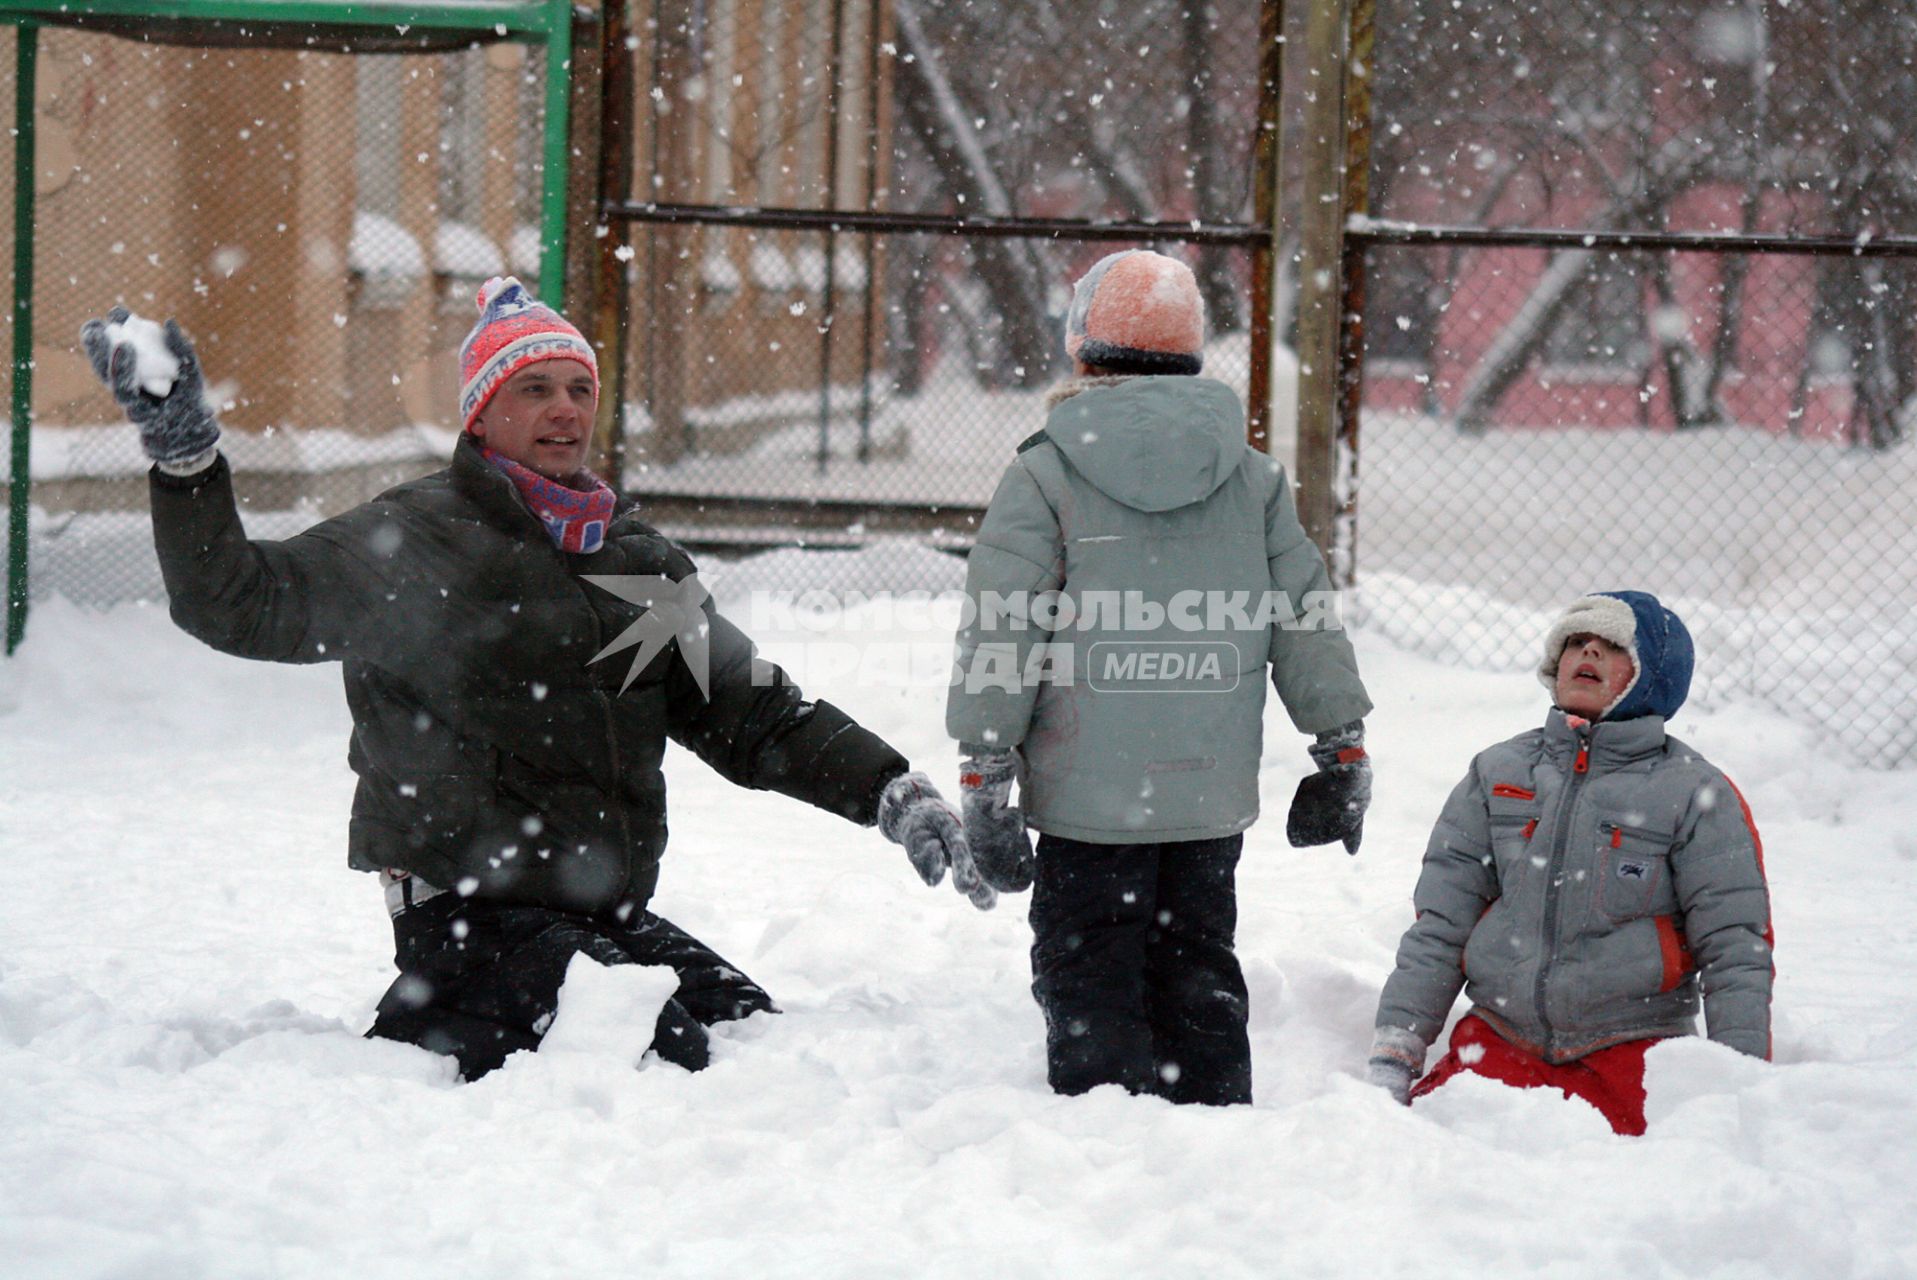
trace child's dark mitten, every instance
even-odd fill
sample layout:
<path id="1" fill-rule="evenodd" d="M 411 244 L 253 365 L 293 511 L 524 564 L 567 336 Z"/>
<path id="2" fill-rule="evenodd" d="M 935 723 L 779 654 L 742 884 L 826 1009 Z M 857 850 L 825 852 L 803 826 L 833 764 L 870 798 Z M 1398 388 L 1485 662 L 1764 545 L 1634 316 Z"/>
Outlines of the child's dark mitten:
<path id="1" fill-rule="evenodd" d="M 165 348 L 179 364 L 169 389 L 159 395 L 141 385 L 136 371 L 138 356 L 134 342 L 115 341 L 109 327 L 126 325 L 133 318 L 127 308 L 115 306 L 104 319 L 87 320 L 81 331 L 82 343 L 93 370 L 112 393 L 128 420 L 138 428 L 143 450 L 151 460 L 164 464 L 183 464 L 208 453 L 219 440 L 220 428 L 213 411 L 205 403 L 203 377 L 194 349 L 175 321 L 169 319 L 164 326 Z"/>
<path id="2" fill-rule="evenodd" d="M 1369 761 L 1363 745 L 1364 729 L 1362 720 L 1322 732 L 1308 750 L 1319 771 L 1299 782 L 1287 819 L 1287 838 L 1295 848 L 1342 841 L 1350 854 L 1357 853 L 1361 840 L 1364 815 L 1370 801 L 1372 776 Z"/>
<path id="3" fill-rule="evenodd" d="M 1011 802 L 1011 791 L 1017 768 L 1012 750 L 975 748 L 962 759 L 960 771 L 961 806 L 967 839 L 980 874 L 988 885 L 1001 892 L 1016 893 L 1030 888 L 1035 870 L 1034 855 L 1021 811 Z"/>

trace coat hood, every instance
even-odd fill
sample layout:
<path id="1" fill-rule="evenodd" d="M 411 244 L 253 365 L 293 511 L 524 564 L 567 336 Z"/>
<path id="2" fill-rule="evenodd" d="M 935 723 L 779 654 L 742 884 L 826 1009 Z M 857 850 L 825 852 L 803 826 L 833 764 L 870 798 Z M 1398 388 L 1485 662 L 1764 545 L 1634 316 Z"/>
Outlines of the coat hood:
<path id="1" fill-rule="evenodd" d="M 1117 501 L 1140 511 L 1155 512 L 1181 508 L 1210 496 L 1240 466 L 1247 449 L 1243 409 L 1235 393 L 1221 382 L 1206 378 L 1172 375 L 1090 380 L 1061 387 L 1042 433 L 1092 485 Z"/>

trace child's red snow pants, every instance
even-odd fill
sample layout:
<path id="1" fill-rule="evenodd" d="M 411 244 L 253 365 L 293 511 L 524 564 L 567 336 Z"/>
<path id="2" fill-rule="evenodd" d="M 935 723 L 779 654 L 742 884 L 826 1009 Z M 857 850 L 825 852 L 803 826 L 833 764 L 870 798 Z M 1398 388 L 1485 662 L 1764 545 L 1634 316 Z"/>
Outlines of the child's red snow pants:
<path id="1" fill-rule="evenodd" d="M 1601 1112 L 1619 1135 L 1641 1136 L 1646 1130 L 1644 1075 L 1646 1051 L 1656 1040 L 1636 1040 L 1605 1048 L 1568 1063 L 1552 1064 L 1502 1038 L 1482 1019 L 1473 1014 L 1461 1019 L 1453 1031 L 1448 1052 L 1412 1089 L 1411 1098 L 1421 1098 L 1461 1072 L 1470 1072 L 1521 1088 L 1550 1087 L 1589 1103 Z"/>

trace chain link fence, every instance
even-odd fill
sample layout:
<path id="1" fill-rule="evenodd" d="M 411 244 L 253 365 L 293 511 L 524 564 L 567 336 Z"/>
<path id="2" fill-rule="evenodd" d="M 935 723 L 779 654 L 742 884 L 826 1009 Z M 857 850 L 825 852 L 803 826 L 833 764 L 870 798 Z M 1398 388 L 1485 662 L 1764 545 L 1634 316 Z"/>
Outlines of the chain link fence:
<path id="1" fill-rule="evenodd" d="M 1831 731 L 1868 761 L 1895 764 L 1916 752 L 1917 518 L 1910 514 L 1917 334 L 1912 258 L 1876 251 L 1917 217 L 1917 180 L 1900 108 L 1917 94 L 1917 22 L 1899 9 L 1850 1 L 1575 0 L 1546 12 L 1473 1 L 1377 0 L 1370 210 L 1375 219 L 1537 234 L 1537 243 L 1405 245 L 1375 240 L 1368 251 L 1357 559 L 1360 619 L 1407 644 L 1472 664 L 1522 665 L 1552 606 L 1592 587 L 1642 585 L 1670 598 L 1700 633 L 1699 697 L 1755 694 Z M 612 12 L 631 60 L 627 206 L 696 208 L 696 217 L 619 222 L 628 326 L 614 471 L 669 530 L 713 546 L 867 547 L 846 570 L 857 586 L 950 587 L 961 547 L 1014 446 L 1043 422 L 1045 390 L 1065 376 L 1057 333 L 1072 277 L 1123 242 L 1094 238 L 1097 221 L 1235 229 L 1240 237 L 1153 233 L 1198 270 L 1213 324 L 1207 372 L 1252 395 L 1260 136 L 1278 116 L 1260 58 L 1274 5 L 1197 0 L 1088 8 L 1041 0 L 950 6 L 919 0 L 637 0 Z M 184 320 L 216 381 L 252 530 L 281 535 L 442 461 L 452 444 L 452 355 L 484 275 L 537 270 L 541 52 L 515 44 L 407 57 L 157 46 L 51 29 L 42 38 L 32 551 L 35 589 L 103 602 L 156 591 L 137 447 L 74 350 L 78 323 L 115 302 Z M 1280 247 L 1271 447 L 1292 461 L 1286 246 Z M 1049 235 L 951 236 L 914 223 L 966 217 L 1047 223 Z M 1739 244 L 1651 248 L 1631 236 L 1741 236 Z M 1291 76 L 1287 113 L 1310 86 Z"/>
<path id="2" fill-rule="evenodd" d="M 715 291 L 696 276 L 663 287 L 686 298 L 683 336 L 663 332 L 657 308 L 650 328 L 634 335 L 629 356 L 635 396 L 626 406 L 624 480 L 667 526 L 707 545 L 849 547 L 885 534 L 953 550 L 970 545 L 971 519 L 984 506 L 1020 442 L 1045 425 L 1047 391 L 1067 376 L 1046 352 L 1048 375 L 1028 388 L 992 375 L 998 325 L 965 245 L 951 237 L 879 233 L 840 236 L 839 261 L 877 262 L 871 300 L 843 286 L 829 312 L 812 265 L 824 260 L 826 234 L 705 227 L 634 235 L 635 259 L 672 261 L 722 276 L 734 259 L 758 259 L 768 281 L 750 289 Z M 1206 352 L 1206 372 L 1246 396 L 1250 357 L 1243 329 L 1214 337 Z M 1104 253 L 1130 246 L 1120 243 L 1054 248 L 1045 256 L 1061 289 Z M 769 261 L 798 261 L 791 276 L 773 276 Z M 1237 250 L 1231 269 L 1249 275 L 1248 253 Z M 1054 299 L 1061 324 L 1065 298 Z"/>
<path id="3" fill-rule="evenodd" d="M 1086 13 L 1044 0 L 960 7 L 909 0 L 709 0 L 704 4 L 656 3 L 635 8 L 634 204 L 678 207 L 683 222 L 664 226 L 638 218 L 629 231 L 629 335 L 621 476 L 669 532 L 709 546 L 852 548 L 846 576 L 903 590 L 956 586 L 963 566 L 921 554 L 923 547 L 962 549 L 1018 443 L 1044 425 L 1046 391 L 1068 375 L 1060 331 L 1073 280 L 1104 254 L 1148 243 L 1082 237 L 1066 220 L 1218 225 L 1249 222 L 1259 97 L 1258 4 L 1149 3 Z M 1206 371 L 1248 395 L 1253 228 L 1239 225 L 1243 243 L 1182 244 L 1174 230 L 1150 246 L 1184 257 L 1201 276 L 1212 324 Z M 1046 219 L 1047 235 L 915 233 L 913 218 Z M 797 215 L 833 210 L 866 218 L 856 230 L 835 231 Z"/>
<path id="4" fill-rule="evenodd" d="M 49 28 L 40 31 L 36 103 L 36 252 L 29 576 L 32 592 L 95 605 L 162 595 L 147 513 L 145 463 L 136 438 L 87 366 L 76 336 L 82 322 L 120 303 L 150 318 L 178 317 L 201 354 L 252 536 L 283 537 L 446 461 L 456 438 L 457 345 L 472 323 L 476 286 L 494 273 L 539 274 L 545 49 L 510 41 L 440 53 L 371 54 L 150 44 L 95 32 Z M 12 104 L 15 32 L 7 28 L 0 94 Z M 12 199 L 12 167 L 0 180 Z"/>
<path id="5" fill-rule="evenodd" d="M 1584 590 L 1638 586 L 1666 597 L 1697 633 L 1699 698 L 1755 697 L 1825 729 L 1865 762 L 1893 766 L 1917 755 L 1917 454 L 1917 257 L 1884 251 L 1883 239 L 1917 225 L 1917 145 L 1901 121 L 1917 87 L 1917 20 L 1901 8 L 1817 0 L 1794 5 L 1583 0 L 1541 12 L 1471 0 L 1443 6 L 1379 0 L 1371 211 L 1378 220 L 1509 231 L 1500 243 L 1371 244 L 1366 259 L 1364 398 L 1357 552 L 1363 623 L 1419 649 L 1475 665 L 1525 666 L 1554 608 Z M 1522 232 L 1585 232 L 1526 246 Z M 1738 252 L 1710 249 L 1711 236 L 1733 237 Z M 1632 243 L 1632 235 L 1667 237 L 1656 250 Z"/>

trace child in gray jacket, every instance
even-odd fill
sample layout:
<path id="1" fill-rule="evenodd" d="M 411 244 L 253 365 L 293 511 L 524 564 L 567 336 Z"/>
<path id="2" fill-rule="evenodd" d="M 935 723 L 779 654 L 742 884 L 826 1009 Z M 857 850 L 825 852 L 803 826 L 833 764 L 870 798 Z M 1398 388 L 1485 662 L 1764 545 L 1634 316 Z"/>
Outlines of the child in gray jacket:
<path id="1" fill-rule="evenodd" d="M 1283 468 L 1246 444 L 1243 410 L 1233 390 L 1199 374 L 1204 323 L 1195 279 L 1181 262 L 1145 250 L 1105 257 L 1076 284 L 1064 344 L 1079 376 L 1054 392 L 1045 428 L 1023 443 L 992 498 L 967 568 L 969 622 L 961 630 L 946 723 L 964 750 L 961 781 L 967 837 L 985 880 L 1006 893 L 1033 886 L 1033 990 L 1047 1018 L 1048 1082 L 1062 1094 L 1113 1083 L 1180 1102 L 1233 1103 L 1251 1100 L 1246 988 L 1235 954 L 1235 871 L 1244 831 L 1256 819 L 1266 671 L 1298 730 L 1318 736 L 1310 753 L 1321 768 L 1301 785 L 1289 826 L 1295 844 L 1358 843 L 1370 784 L 1361 723 L 1371 706 L 1337 617 L 1323 560 L 1300 526 Z M 1035 858 L 1025 828 L 1040 832 Z"/>
<path id="2" fill-rule="evenodd" d="M 1644 1132 L 1644 1053 L 1657 1039 L 1694 1033 L 1701 997 L 1709 1038 L 1756 1057 L 1769 1058 L 1773 942 L 1761 842 L 1743 796 L 1723 773 L 1664 729 L 1687 695 L 1693 664 L 1692 642 L 1680 619 L 1647 592 L 1589 594 L 1571 605 L 1547 635 L 1538 676 L 1555 698 L 1545 725 L 1483 751 L 1448 799 L 1432 834 L 1415 894 L 1417 920 L 1404 935 L 1378 1010 L 1368 1077 L 1405 1103 L 1464 1071 L 1522 1087 L 1554 1087 L 1596 1105 L 1620 1134 Z M 1461 988 L 1473 1006 L 1453 1031 L 1447 1056 L 1413 1086 Z"/>

